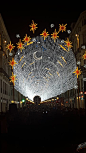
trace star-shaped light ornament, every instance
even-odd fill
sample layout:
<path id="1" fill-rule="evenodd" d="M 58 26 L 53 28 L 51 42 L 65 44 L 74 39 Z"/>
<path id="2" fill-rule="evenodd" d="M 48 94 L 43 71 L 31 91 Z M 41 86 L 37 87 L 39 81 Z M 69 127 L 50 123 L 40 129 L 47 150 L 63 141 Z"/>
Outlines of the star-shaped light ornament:
<path id="1" fill-rule="evenodd" d="M 85 50 L 85 54 L 82 56 L 83 60 L 86 60 L 86 52 Z"/>
<path id="2" fill-rule="evenodd" d="M 42 32 L 43 33 L 39 35 L 42 35 L 42 38 L 43 36 L 45 41 L 45 38 L 47 38 L 49 34 L 48 33 L 47 31 L 46 33 L 46 29 Z"/>
<path id="3" fill-rule="evenodd" d="M 56 32 L 56 28 L 55 31 L 53 33 L 52 35 L 51 33 L 52 37 L 50 37 L 54 39 L 54 43 L 57 38 L 58 37 L 59 39 L 59 36 L 56 35 L 60 32 Z"/>
<path id="4" fill-rule="evenodd" d="M 12 62 L 10 59 L 9 65 L 11 65 L 12 66 L 12 70 L 14 65 L 15 67 L 15 64 L 17 64 L 15 60 L 13 59 L 15 58 L 12 58 Z"/>
<path id="5" fill-rule="evenodd" d="M 35 26 L 37 26 L 36 22 L 35 24 L 33 20 L 32 21 L 31 25 L 28 25 L 32 28 L 29 30 L 34 32 L 33 33 L 35 32 L 36 28 L 39 28 Z"/>
<path id="6" fill-rule="evenodd" d="M 78 70 L 78 66 L 75 71 L 72 73 L 76 73 L 74 74 L 77 75 L 77 79 L 80 74 L 81 74 L 81 70 Z"/>
<path id="7" fill-rule="evenodd" d="M 15 81 L 17 80 L 16 77 L 17 76 L 13 74 L 13 73 L 12 71 L 12 76 L 10 78 L 11 80 L 9 81 L 13 83 L 13 85 L 15 85 Z"/>
<path id="8" fill-rule="evenodd" d="M 24 49 L 23 45 L 25 45 L 21 42 L 21 38 L 18 43 L 15 43 L 19 46 L 16 47 L 21 50 L 22 53 L 22 49 Z"/>
<path id="9" fill-rule="evenodd" d="M 59 24 L 59 31 L 63 31 L 61 32 L 66 31 L 66 26 L 67 24 L 64 25 L 62 24 L 63 25 Z"/>
<path id="10" fill-rule="evenodd" d="M 28 38 L 27 33 L 26 35 L 22 41 L 25 41 L 23 42 L 27 43 L 31 40 L 30 35 Z"/>
<path id="11" fill-rule="evenodd" d="M 10 45 L 9 43 L 6 47 L 8 51 L 9 50 L 11 54 L 12 48 L 13 50 L 15 46 L 13 46 L 13 43 L 12 45 L 10 40 Z"/>
<path id="12" fill-rule="evenodd" d="M 67 44 L 65 46 L 69 47 L 68 48 L 68 52 L 70 48 L 74 46 L 70 45 L 72 44 L 71 40 L 70 42 L 68 37 L 66 41 L 63 41 Z"/>

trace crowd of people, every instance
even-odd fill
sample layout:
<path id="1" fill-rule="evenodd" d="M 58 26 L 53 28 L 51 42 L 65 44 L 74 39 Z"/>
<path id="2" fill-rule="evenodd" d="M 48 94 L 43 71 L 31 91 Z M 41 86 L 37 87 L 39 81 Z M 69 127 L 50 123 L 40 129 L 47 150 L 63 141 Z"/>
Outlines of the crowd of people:
<path id="1" fill-rule="evenodd" d="M 58 108 L 51 107 L 51 108 L 47 106 L 48 107 L 39 107 L 39 106 L 34 109 L 34 108 L 33 106 L 29 107 L 25 107 L 20 109 L 14 113 L 11 112 L 11 114 L 9 111 L 4 114 L 1 114 L 0 117 L 0 129 L 2 137 L 5 136 L 9 136 L 10 140 L 13 138 L 19 139 L 19 141 L 21 141 L 23 137 L 24 141 L 26 138 L 28 142 L 36 141 L 36 145 L 37 144 L 37 140 L 41 146 L 40 142 L 48 145 L 48 142 L 49 144 L 52 140 L 52 145 L 56 145 L 58 143 L 63 145 L 64 143 L 67 144 L 75 144 L 75 148 L 73 149 L 76 149 L 77 145 L 82 142 L 86 140 L 85 137 L 86 136 L 85 132 L 86 124 L 85 120 L 86 120 L 85 110 L 83 109 L 77 110 L 79 109 L 74 109 L 58 107 Z M 79 136 L 79 140 L 78 138 Z M 67 141 L 66 139 L 67 137 Z M 59 142 L 58 140 L 59 138 Z"/>

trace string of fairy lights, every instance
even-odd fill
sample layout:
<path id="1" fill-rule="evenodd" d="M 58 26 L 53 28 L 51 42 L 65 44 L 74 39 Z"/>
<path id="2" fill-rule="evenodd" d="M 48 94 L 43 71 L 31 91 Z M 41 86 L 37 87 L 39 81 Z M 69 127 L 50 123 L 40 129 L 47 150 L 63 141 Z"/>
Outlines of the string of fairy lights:
<path id="1" fill-rule="evenodd" d="M 57 33 L 56 28 L 52 34 L 51 33 L 51 38 L 46 29 L 39 36 L 31 38 L 27 36 L 27 33 L 25 36 L 23 40 L 19 39 L 19 43 L 18 41 L 17 46 L 18 49 L 16 53 L 14 59 L 13 57 L 11 62 L 11 59 L 9 63 L 11 65 L 13 70 L 12 75 L 10 78 L 10 82 L 12 82 L 15 87 L 15 89 L 22 93 L 25 96 L 32 100 L 36 95 L 40 96 L 42 101 L 61 94 L 62 93 L 66 92 L 68 90 L 73 89 L 77 82 L 78 75 L 82 74 L 80 69 L 79 71 L 77 66 L 76 68 L 76 61 L 75 57 L 71 48 L 72 47 L 72 43 L 67 37 L 66 41 L 59 39 L 59 35 L 58 37 L 59 32 L 63 32 L 66 31 L 66 25 L 68 24 L 62 25 L 59 24 L 59 31 Z M 29 30 L 35 32 L 36 28 L 38 28 L 36 23 L 32 20 L 32 22 L 30 26 L 32 28 Z M 6 48 L 11 52 L 14 48 L 13 44 L 9 43 Z M 83 56 L 83 59 L 86 59 L 86 52 Z M 23 41 L 25 42 L 23 44 L 22 40 Z"/>

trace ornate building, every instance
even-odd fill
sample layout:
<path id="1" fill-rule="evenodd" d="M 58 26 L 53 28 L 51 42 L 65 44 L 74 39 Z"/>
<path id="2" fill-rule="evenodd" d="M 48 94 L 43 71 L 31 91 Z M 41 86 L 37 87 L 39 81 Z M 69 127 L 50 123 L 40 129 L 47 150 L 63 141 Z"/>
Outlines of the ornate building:
<path id="1" fill-rule="evenodd" d="M 0 112 L 3 112 L 1 111 L 6 112 L 8 109 L 9 111 L 9 104 L 12 102 L 13 98 L 13 86 L 10 82 L 10 79 L 9 79 L 12 74 L 11 71 L 11 65 L 10 67 L 8 63 L 9 61 L 10 59 L 11 61 L 12 56 L 9 56 L 9 53 L 7 49 L 6 51 L 6 47 L 9 42 L 10 42 L 10 38 L 8 34 L 3 20 L 1 14 L 0 15 Z M 19 102 L 26 97 L 23 96 L 23 95 L 16 90 L 14 88 L 14 99 L 16 104 L 17 102 L 17 107 L 21 106 L 18 104 L 20 104 Z"/>
<path id="2" fill-rule="evenodd" d="M 84 94 L 86 90 L 86 60 L 82 60 L 84 59 L 82 58 L 84 53 L 85 53 L 86 49 L 86 11 L 85 11 L 81 13 L 76 23 L 72 23 L 71 26 L 71 33 L 69 37 L 70 41 L 71 40 L 73 44 L 73 49 L 76 59 L 78 68 L 81 69 L 82 72 L 80 76 L 79 77 L 79 85 L 78 83 L 76 88 L 75 86 L 75 89 L 73 89 L 69 91 L 68 91 L 64 94 L 63 94 L 65 101 L 65 106 L 78 108 L 78 107 L 83 108 L 85 108 L 85 94 Z M 78 86 L 79 88 L 79 107 L 78 104 Z"/>

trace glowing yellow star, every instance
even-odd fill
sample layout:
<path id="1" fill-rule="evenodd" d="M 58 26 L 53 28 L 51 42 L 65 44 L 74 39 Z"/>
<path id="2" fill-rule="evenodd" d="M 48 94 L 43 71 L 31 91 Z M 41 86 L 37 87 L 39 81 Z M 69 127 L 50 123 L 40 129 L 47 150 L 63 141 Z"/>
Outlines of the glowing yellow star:
<path id="1" fill-rule="evenodd" d="M 27 37 L 27 33 L 26 35 L 22 41 L 27 42 L 27 44 L 30 40 L 31 39 L 29 35 L 29 37 Z"/>
<path id="2" fill-rule="evenodd" d="M 45 41 L 45 38 L 47 38 L 49 34 L 48 33 L 47 31 L 46 33 L 46 29 L 42 32 L 43 33 L 39 35 L 42 35 L 42 38 L 43 36 Z"/>
<path id="3" fill-rule="evenodd" d="M 80 74 L 81 74 L 81 70 L 78 70 L 78 66 L 75 71 L 72 73 L 76 73 L 74 74 L 77 75 L 77 79 Z"/>
<path id="4" fill-rule="evenodd" d="M 35 29 L 36 31 L 36 28 L 39 28 L 35 26 L 38 24 L 34 23 L 33 19 L 31 25 L 28 25 L 31 27 L 30 31 L 33 31 L 33 34 Z"/>
<path id="5" fill-rule="evenodd" d="M 57 38 L 58 37 L 59 39 L 59 36 L 56 35 L 60 32 L 57 33 L 55 28 L 55 31 L 53 33 L 52 35 L 51 33 L 52 37 L 50 37 L 54 39 L 54 43 Z"/>
<path id="6" fill-rule="evenodd" d="M 15 43 L 19 46 L 16 47 L 21 50 L 22 53 L 22 49 L 24 49 L 23 45 L 25 45 L 21 42 L 21 38 L 18 43 Z"/>
<path id="7" fill-rule="evenodd" d="M 18 79 L 14 78 L 17 76 L 13 74 L 13 73 L 12 71 L 12 76 L 10 78 L 11 80 L 9 81 L 13 83 L 13 85 L 15 85 L 15 81 Z"/>
<path id="8" fill-rule="evenodd" d="M 83 60 L 86 60 L 86 52 L 85 50 L 85 54 L 82 56 Z"/>
<path id="9" fill-rule="evenodd" d="M 12 45 L 10 40 L 10 45 L 9 43 L 6 47 L 8 51 L 9 49 L 10 53 L 12 50 L 12 48 L 13 50 L 15 46 L 13 46 L 13 43 Z"/>
<path id="10" fill-rule="evenodd" d="M 15 58 L 12 58 L 12 62 L 10 59 L 9 65 L 11 65 L 12 66 L 12 70 L 14 65 L 15 67 L 15 64 L 17 64 L 14 59 Z"/>
<path id="11" fill-rule="evenodd" d="M 66 31 L 66 25 L 68 24 L 62 25 L 64 24 L 60 25 L 59 23 L 59 31 L 63 31 L 61 32 Z"/>
<path id="12" fill-rule="evenodd" d="M 66 41 L 63 41 L 67 44 L 65 46 L 69 47 L 68 48 L 68 52 L 69 50 L 69 48 L 74 47 L 70 44 L 72 44 L 71 40 L 70 42 L 68 37 Z"/>

